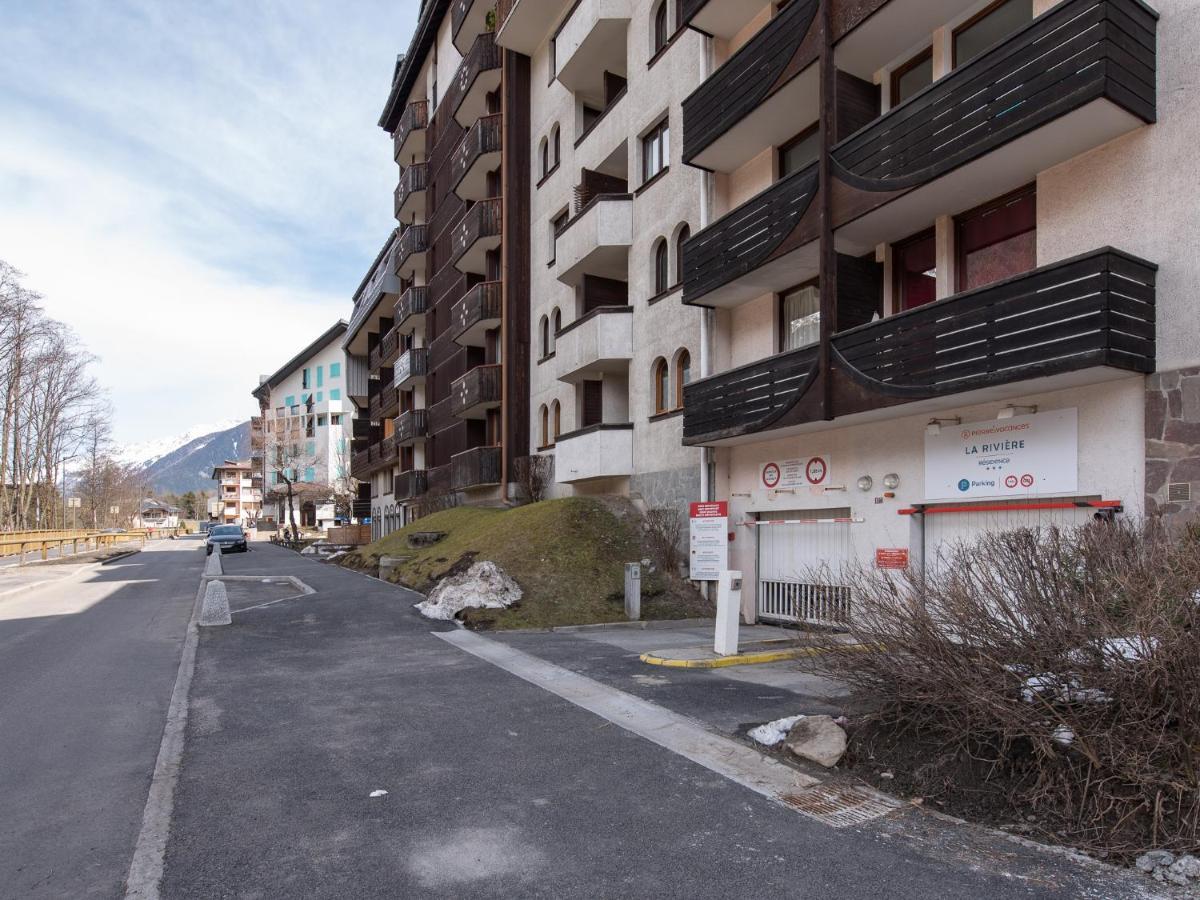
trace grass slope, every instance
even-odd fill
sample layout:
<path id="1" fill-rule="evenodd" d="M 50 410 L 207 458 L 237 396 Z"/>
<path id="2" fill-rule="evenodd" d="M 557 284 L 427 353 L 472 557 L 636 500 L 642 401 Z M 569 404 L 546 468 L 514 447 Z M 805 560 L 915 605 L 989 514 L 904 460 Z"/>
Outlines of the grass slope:
<path id="1" fill-rule="evenodd" d="M 646 557 L 638 527 L 617 514 L 605 503 L 591 498 L 572 497 L 508 509 L 460 507 L 433 514 L 342 559 L 344 565 L 371 570 L 377 567 L 382 556 L 406 558 L 394 572 L 393 580 L 425 593 L 442 577 L 463 570 L 474 561 L 494 561 L 518 582 L 524 595 L 519 605 L 507 610 L 469 610 L 463 619 L 474 628 L 524 628 L 620 621 L 624 618 L 623 601 L 624 564 Z M 643 619 L 667 619 L 711 615 L 711 608 L 689 585 L 669 584 L 659 575 L 643 577 Z M 445 532 L 445 538 L 430 546 L 410 550 L 406 539 L 414 532 Z"/>

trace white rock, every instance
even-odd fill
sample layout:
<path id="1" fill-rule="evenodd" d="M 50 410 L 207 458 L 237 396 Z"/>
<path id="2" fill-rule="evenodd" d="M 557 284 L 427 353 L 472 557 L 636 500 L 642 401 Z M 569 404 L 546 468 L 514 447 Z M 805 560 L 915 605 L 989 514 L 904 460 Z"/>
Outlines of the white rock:
<path id="1" fill-rule="evenodd" d="M 474 563 L 464 574 L 447 577 L 438 583 L 425 601 L 415 604 L 415 608 L 428 619 L 451 620 L 465 608 L 504 609 L 521 600 L 522 592 L 518 585 L 495 563 L 488 561 Z"/>
<path id="2" fill-rule="evenodd" d="M 832 717 L 826 715 L 805 717 L 796 723 L 789 732 L 786 741 L 786 748 L 797 756 L 810 760 L 826 767 L 833 767 L 839 762 L 847 747 L 847 739 L 845 731 L 835 723 Z"/>
<path id="3" fill-rule="evenodd" d="M 769 722 L 748 731 L 748 736 L 756 742 L 765 746 L 775 746 L 783 741 L 793 726 L 806 716 L 800 715 L 794 715 Z"/>
<path id="4" fill-rule="evenodd" d="M 381 789 L 376 789 L 369 794 L 369 798 L 377 798 L 382 797 L 388 795 L 388 791 Z"/>
<path id="5" fill-rule="evenodd" d="M 1175 862 L 1170 865 L 1170 872 L 1188 879 L 1200 878 L 1200 859 L 1190 855 L 1185 855 L 1178 858 Z"/>

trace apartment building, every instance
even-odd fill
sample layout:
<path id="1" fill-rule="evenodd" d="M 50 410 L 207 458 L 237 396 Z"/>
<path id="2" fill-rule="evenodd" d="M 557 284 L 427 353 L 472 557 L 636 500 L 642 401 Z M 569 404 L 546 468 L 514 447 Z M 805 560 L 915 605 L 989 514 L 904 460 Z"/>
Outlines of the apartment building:
<path id="1" fill-rule="evenodd" d="M 529 60 L 496 45 L 494 4 L 480 0 L 429 0 L 423 4 L 408 52 L 400 58 L 379 125 L 391 135 L 399 177 L 393 203 L 398 227 L 370 277 L 380 279 L 376 294 L 360 298 L 345 346 L 350 356 L 366 360 L 366 393 L 353 398 L 368 414 L 370 428 L 355 459 L 355 473 L 371 482 L 373 523 L 380 534 L 404 525 L 421 505 L 437 504 L 450 495 L 475 503 L 500 503 L 510 496 L 515 459 L 528 453 L 528 324 Z"/>
<path id="2" fill-rule="evenodd" d="M 328 528 L 339 519 L 335 495 L 349 492 L 350 446 L 354 409 L 347 392 L 346 357 L 341 345 L 349 324 L 340 319 L 271 375 L 262 376 L 252 395 L 258 400 L 260 415 L 251 420 L 252 458 L 255 476 L 267 487 L 267 509 L 263 514 L 281 524 L 289 524 L 284 478 L 293 481 L 297 524 L 303 527 Z"/>
<path id="3" fill-rule="evenodd" d="M 253 526 L 261 516 L 263 500 L 262 483 L 249 460 L 226 460 L 223 465 L 214 467 L 212 477 L 216 483 L 216 496 L 209 504 L 209 516 L 223 524 L 237 524 L 245 528 Z"/>
<path id="4" fill-rule="evenodd" d="M 1189 87 L 1200 26 L 1191 0 L 1160 0 L 1156 10 L 1137 0 L 790 0 L 683 0 L 687 25 L 705 34 L 714 67 L 683 105 L 683 162 L 703 172 L 708 220 L 683 246 L 683 304 L 707 310 L 705 362 L 684 390 L 683 442 L 707 453 L 705 493 L 729 503 L 729 566 L 744 572 L 744 616 L 781 621 L 830 621 L 843 616 L 849 592 L 819 587 L 811 567 L 855 561 L 936 571 L 941 547 L 1003 526 L 1089 522 L 1117 515 L 1194 516 L 1200 501 L 1200 362 L 1194 299 L 1200 291 L 1200 259 L 1188 250 L 1200 195 L 1188 147 L 1200 123 L 1200 94 Z"/>
<path id="5" fill-rule="evenodd" d="M 703 172 L 682 165 L 683 101 L 704 79 L 708 48 L 703 35 L 686 27 L 682 4 L 667 0 L 518 0 L 498 5 L 496 43 L 530 59 L 531 153 L 530 245 L 531 286 L 530 337 L 533 353 L 530 381 L 529 428 L 533 450 L 553 459 L 554 494 L 615 493 L 642 498 L 648 506 L 682 508 L 700 496 L 701 451 L 682 444 L 683 389 L 699 366 L 701 313 L 681 304 L 683 243 L 701 227 Z"/>

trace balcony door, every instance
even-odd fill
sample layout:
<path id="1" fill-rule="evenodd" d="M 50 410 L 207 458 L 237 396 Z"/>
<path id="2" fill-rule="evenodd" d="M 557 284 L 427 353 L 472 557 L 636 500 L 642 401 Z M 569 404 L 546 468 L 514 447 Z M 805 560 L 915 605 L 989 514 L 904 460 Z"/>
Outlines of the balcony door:
<path id="1" fill-rule="evenodd" d="M 955 233 L 957 288 L 959 292 L 970 290 L 1030 271 L 1037 266 L 1036 237 L 1036 187 L 1032 184 L 958 216 L 955 220 Z"/>
<path id="2" fill-rule="evenodd" d="M 780 299 L 780 352 L 787 352 L 817 343 L 820 339 L 820 294 L 819 285 L 816 281 L 812 281 L 783 294 Z"/>
<path id="3" fill-rule="evenodd" d="M 894 307 L 898 312 L 920 307 L 937 299 L 936 235 L 934 229 L 928 229 L 893 245 L 893 275 Z"/>

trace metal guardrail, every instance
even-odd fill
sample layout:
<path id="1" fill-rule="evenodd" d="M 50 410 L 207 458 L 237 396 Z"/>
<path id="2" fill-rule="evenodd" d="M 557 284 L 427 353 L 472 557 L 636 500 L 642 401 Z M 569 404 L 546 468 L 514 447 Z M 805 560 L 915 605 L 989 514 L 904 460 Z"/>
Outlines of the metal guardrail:
<path id="1" fill-rule="evenodd" d="M 60 532 L 26 532 L 0 533 L 0 557 L 18 556 L 18 565 L 24 565 L 26 554 L 39 551 L 41 560 L 48 560 L 51 547 L 59 550 L 59 558 L 64 558 L 66 545 L 72 546 L 71 555 L 78 555 L 81 542 L 84 552 L 136 540 L 143 547 L 147 540 L 158 539 L 179 534 L 180 528 L 170 529 L 143 529 L 119 533 L 82 532 L 71 534 Z"/>

